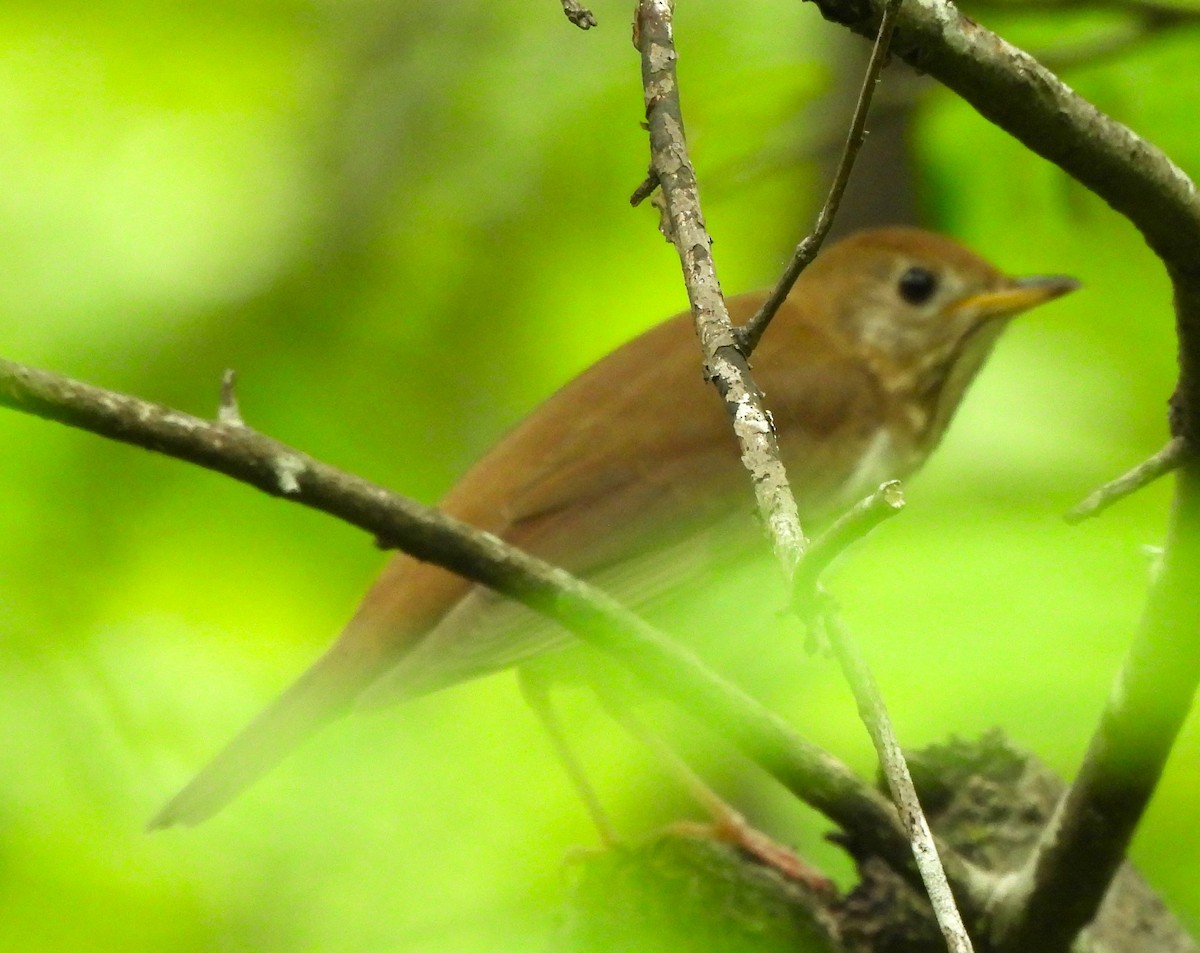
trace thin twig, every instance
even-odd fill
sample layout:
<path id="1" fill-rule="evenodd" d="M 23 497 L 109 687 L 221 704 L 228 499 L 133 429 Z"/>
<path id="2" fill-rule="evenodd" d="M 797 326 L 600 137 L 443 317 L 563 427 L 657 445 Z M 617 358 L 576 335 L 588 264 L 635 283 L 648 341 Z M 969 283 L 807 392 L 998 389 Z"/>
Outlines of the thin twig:
<path id="1" fill-rule="evenodd" d="M 834 178 L 813 230 L 797 247 L 790 262 L 768 297 L 753 316 L 736 331 L 740 348 L 747 357 L 753 352 L 766 329 L 801 273 L 814 260 L 833 224 L 859 151 L 865 139 L 865 124 L 874 92 L 887 57 L 896 18 L 901 0 L 889 0 L 884 10 L 844 147 Z"/>
<path id="2" fill-rule="evenodd" d="M 638 186 L 631 195 L 629 201 L 631 206 L 636 207 L 653 194 L 658 187 L 658 178 L 652 167 L 648 173 L 646 178 Z"/>
<path id="3" fill-rule="evenodd" d="M 1179 466 L 1185 455 L 1185 441 L 1175 437 L 1156 453 L 1124 474 L 1098 488 L 1063 516 L 1067 523 L 1074 525 L 1100 514 L 1113 505 L 1147 486 Z"/>
<path id="4" fill-rule="evenodd" d="M 808 545 L 780 455 L 775 429 L 733 331 L 710 251 L 712 242 L 705 228 L 696 179 L 686 145 L 675 67 L 677 55 L 672 37 L 672 0 L 640 0 L 637 13 L 635 37 L 641 56 L 647 123 L 651 147 L 651 167 L 660 187 L 668 226 L 667 231 L 678 252 L 691 307 L 704 356 L 706 373 L 722 396 L 741 449 L 743 462 L 751 476 L 759 511 L 786 579 Z"/>
<path id="5" fill-rule="evenodd" d="M 813 599 L 819 579 L 831 564 L 848 548 L 871 532 L 876 526 L 899 513 L 905 504 L 901 481 L 894 480 L 883 483 L 872 493 L 843 514 L 818 537 L 813 540 L 797 567 L 793 577 L 793 598 L 797 606 L 803 607 Z"/>
<path id="6" fill-rule="evenodd" d="M 911 849 L 936 918 L 950 953 L 971 953 L 973 947 L 957 905 L 933 836 L 917 796 L 910 773 L 880 691 L 869 665 L 861 654 L 831 599 L 826 598 L 820 613 L 821 625 L 855 697 L 860 717 L 869 732 L 899 815 L 909 837 Z"/>
<path id="7" fill-rule="evenodd" d="M 852 690 L 861 719 L 867 727 L 895 805 L 910 841 L 911 849 L 937 921 L 951 953 L 969 953 L 973 949 L 954 897 L 883 698 L 867 661 L 859 651 L 832 598 L 820 586 L 820 576 L 839 555 L 883 521 L 899 513 L 904 504 L 900 481 L 888 481 L 837 519 L 825 533 L 815 541 L 797 567 L 793 592 L 795 603 L 812 628 L 824 633 Z"/>
<path id="8" fill-rule="evenodd" d="M 586 30 L 596 26 L 597 22 L 592 12 L 576 0 L 561 0 L 563 10 L 569 21 L 581 29 Z"/>
<path id="9" fill-rule="evenodd" d="M 236 371 L 231 368 L 225 370 L 222 377 L 218 410 L 218 422 L 229 425 L 240 425 L 244 423 L 241 416 L 236 394 Z"/>

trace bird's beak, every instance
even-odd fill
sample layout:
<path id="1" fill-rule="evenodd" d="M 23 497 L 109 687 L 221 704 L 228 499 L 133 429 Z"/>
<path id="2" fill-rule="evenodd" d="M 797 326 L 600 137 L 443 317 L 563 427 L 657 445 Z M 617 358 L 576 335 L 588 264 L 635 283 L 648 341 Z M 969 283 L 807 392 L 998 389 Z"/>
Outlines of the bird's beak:
<path id="1" fill-rule="evenodd" d="M 1052 275 L 1048 276 L 1033 276 L 1011 279 L 1001 288 L 967 296 L 953 303 L 950 308 L 956 312 L 971 312 L 979 319 L 1009 317 L 1066 294 L 1079 288 L 1080 282 L 1068 276 Z"/>

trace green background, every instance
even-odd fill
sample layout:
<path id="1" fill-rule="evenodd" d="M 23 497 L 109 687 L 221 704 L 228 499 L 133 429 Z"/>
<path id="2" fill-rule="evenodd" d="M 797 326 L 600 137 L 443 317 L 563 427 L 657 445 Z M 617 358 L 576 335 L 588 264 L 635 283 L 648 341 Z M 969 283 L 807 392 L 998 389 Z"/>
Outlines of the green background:
<path id="1" fill-rule="evenodd" d="M 594 358 L 685 303 L 673 250 L 656 233 L 654 212 L 626 204 L 648 162 L 627 4 L 596 6 L 602 26 L 587 34 L 567 25 L 553 0 L 476 2 L 13 3 L 0 10 L 0 355 L 211 416 L 223 368 L 236 367 L 247 422 L 319 457 L 430 503 L 517 417 Z M 383 559 L 362 533 L 193 467 L 5 411 L 0 423 L 0 950 L 358 950 L 471 951 L 549 949 L 574 850 L 597 840 L 507 673 L 330 728 L 215 820 L 196 829 L 144 835 L 142 824 L 193 770 L 328 643 Z M 1089 525 L 1067 528 L 1059 515 L 1089 490 L 1160 447 L 1174 366 L 1169 286 L 1134 230 L 1101 202 L 932 85 L 919 95 L 912 134 L 923 223 L 954 234 L 1013 272 L 1070 272 L 1086 289 L 1011 328 L 932 463 L 908 488 L 909 508 L 848 559 L 833 581 L 910 747 L 999 725 L 1065 775 L 1073 772 L 1137 620 L 1169 496 L 1164 482 Z M 676 14 L 684 105 L 722 282 L 730 292 L 767 284 L 808 225 L 821 182 L 810 159 L 838 128 L 818 113 L 837 77 L 828 52 L 852 41 L 800 4 L 683 2 Z M 806 657 L 775 602 L 747 615 L 743 602 L 767 566 L 742 571 L 702 614 L 738 619 L 739 642 L 714 654 L 813 739 L 869 774 L 873 755 L 831 661 Z M 1197 30 L 1181 29 L 1064 74 L 1075 89 L 1197 171 L 1200 149 L 1189 95 L 1200 85 Z M 1200 927 L 1198 732 L 1188 724 L 1134 845 L 1134 860 L 1193 931 Z M 567 691 L 564 707 L 619 828 L 635 837 L 693 810 L 581 693 Z M 795 805 L 701 729 L 659 710 L 673 737 L 752 818 L 849 884 L 853 874 L 814 813 Z M 1035 49 L 1081 50 L 1123 25 L 1105 17 L 1002 19 L 980 12 Z"/>

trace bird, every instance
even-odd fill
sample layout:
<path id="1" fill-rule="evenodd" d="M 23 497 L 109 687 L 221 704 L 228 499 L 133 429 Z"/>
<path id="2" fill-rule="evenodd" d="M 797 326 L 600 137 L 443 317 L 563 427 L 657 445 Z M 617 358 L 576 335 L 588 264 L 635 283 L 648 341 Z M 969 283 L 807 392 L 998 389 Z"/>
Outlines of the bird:
<path id="1" fill-rule="evenodd" d="M 1010 317 L 1078 288 L 1076 279 L 1060 275 L 1011 278 L 953 239 L 911 227 L 881 227 L 854 233 L 826 249 L 801 273 L 752 356 L 752 371 L 772 416 L 782 456 L 805 526 L 819 526 L 886 480 L 908 478 L 930 456 Z M 689 311 L 658 324 L 591 365 L 532 411 L 461 477 L 438 504 L 444 512 L 596 583 L 635 605 L 672 588 L 724 552 L 712 542 L 727 532 L 754 534 L 751 488 L 722 402 L 705 377 Z M 524 666 L 571 643 L 570 633 L 462 577 L 401 552 L 393 555 L 338 638 L 321 657 L 207 764 L 150 822 L 150 829 L 195 824 L 215 814 L 314 731 L 355 707 L 398 702 L 513 666 Z M 742 324 L 760 307 L 765 292 L 729 298 L 731 320 Z"/>

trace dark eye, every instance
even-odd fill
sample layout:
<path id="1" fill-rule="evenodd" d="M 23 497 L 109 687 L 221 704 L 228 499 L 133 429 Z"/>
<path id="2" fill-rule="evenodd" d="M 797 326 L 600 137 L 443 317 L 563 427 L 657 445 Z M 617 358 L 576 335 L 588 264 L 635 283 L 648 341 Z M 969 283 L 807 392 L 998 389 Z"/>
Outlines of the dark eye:
<path id="1" fill-rule="evenodd" d="M 906 270 L 899 279 L 898 290 L 901 297 L 907 302 L 914 305 L 923 304 L 931 298 L 937 287 L 937 277 L 926 268 L 915 266 Z"/>

